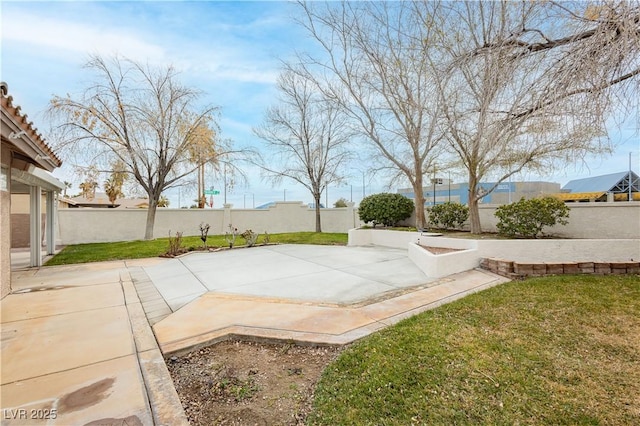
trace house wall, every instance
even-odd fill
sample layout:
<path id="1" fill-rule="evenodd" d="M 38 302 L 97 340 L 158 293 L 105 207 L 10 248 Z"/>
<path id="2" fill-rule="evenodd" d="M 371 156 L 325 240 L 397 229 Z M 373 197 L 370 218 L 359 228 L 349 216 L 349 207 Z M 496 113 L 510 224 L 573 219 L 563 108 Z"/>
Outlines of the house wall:
<path id="1" fill-rule="evenodd" d="M 11 244 L 11 248 L 28 248 L 30 245 L 30 198 L 29 194 L 11 194 Z M 46 196 L 43 194 L 41 202 L 42 208 L 41 229 L 44 236 L 46 221 Z"/>
<path id="2" fill-rule="evenodd" d="M 10 167 L 11 155 L 8 149 L 3 143 L 0 147 L 0 162 L 1 166 L 0 179 L 0 299 L 5 297 L 10 291 L 11 257 L 11 229 L 11 205 L 10 184 L 11 180 L 10 175 Z"/>

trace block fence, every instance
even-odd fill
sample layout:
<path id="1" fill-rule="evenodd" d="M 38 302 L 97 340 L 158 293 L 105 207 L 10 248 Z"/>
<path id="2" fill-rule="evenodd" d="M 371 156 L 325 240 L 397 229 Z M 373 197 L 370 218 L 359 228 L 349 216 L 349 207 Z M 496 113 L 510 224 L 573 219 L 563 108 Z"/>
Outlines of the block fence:
<path id="1" fill-rule="evenodd" d="M 640 202 L 633 202 L 602 202 L 580 203 L 566 203 L 570 210 L 570 215 L 567 225 L 545 228 L 544 233 L 563 238 L 598 239 L 640 239 Z M 494 216 L 499 205 L 479 205 L 479 212 L 482 230 L 486 232 L 497 232 L 498 219 Z M 415 214 L 402 224 L 415 226 Z M 428 209 L 424 210 L 428 220 Z M 469 229 L 469 225 L 465 224 L 465 229 Z"/>
<path id="2" fill-rule="evenodd" d="M 274 233 L 315 231 L 315 210 L 299 202 L 277 202 L 274 206 L 264 209 L 233 209 L 231 204 L 226 204 L 223 209 L 179 209 L 157 208 L 154 229 L 154 238 L 166 237 L 179 231 L 185 236 L 200 235 L 200 223 L 210 224 L 209 235 L 225 234 L 231 224 L 241 232 L 250 229 L 257 233 Z M 87 208 L 75 209 L 58 209 L 58 237 L 57 244 L 72 244 L 125 241 L 143 239 L 145 232 L 147 209 L 109 209 Z M 321 223 L 323 232 L 346 232 L 351 229 L 362 225 L 352 202 L 346 208 L 329 208 L 321 209 Z"/>
<path id="3" fill-rule="evenodd" d="M 161 208 L 157 210 L 154 231 L 154 237 L 166 237 L 171 232 L 182 231 L 184 236 L 199 235 L 199 226 L 202 222 L 210 224 L 210 234 L 224 234 L 230 224 L 242 231 L 250 229 L 258 233 L 302 232 L 315 230 L 315 210 L 299 202 L 279 202 L 267 209 L 233 209 L 229 203 L 222 209 L 179 209 Z M 144 238 L 147 209 L 58 209 L 58 244 L 70 244 L 135 240 Z M 576 203 L 570 205 L 571 211 L 568 225 L 551 228 L 547 232 L 563 238 L 592 239 L 640 239 L 640 202 L 614 202 L 608 203 Z M 348 207 L 321 209 L 322 231 L 327 232 L 344 232 L 365 225 L 360 221 L 353 203 L 348 203 Z M 480 211 L 483 230 L 494 231 L 496 220 L 493 214 L 498 206 L 481 206 Z"/>

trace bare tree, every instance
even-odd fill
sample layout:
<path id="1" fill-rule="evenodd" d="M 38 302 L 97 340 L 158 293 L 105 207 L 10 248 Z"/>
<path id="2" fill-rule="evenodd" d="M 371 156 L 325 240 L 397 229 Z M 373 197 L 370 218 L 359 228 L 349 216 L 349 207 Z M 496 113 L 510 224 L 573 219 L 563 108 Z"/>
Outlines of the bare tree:
<path id="1" fill-rule="evenodd" d="M 482 232 L 477 206 L 480 199 L 513 174 L 525 170 L 548 170 L 557 165 L 575 161 L 590 153 L 606 153 L 612 149 L 606 134 L 607 120 L 614 109 L 618 114 L 638 97 L 637 77 L 640 73 L 640 7 L 629 2 L 580 3 L 480 1 L 453 5 L 440 9 L 444 27 L 456 27 L 455 31 L 439 33 L 438 57 L 444 60 L 433 68 L 439 68 L 441 77 L 437 84 L 448 141 L 468 173 L 471 232 Z M 431 22 L 431 6 L 427 2 L 416 4 L 426 22 Z M 497 183 L 489 188 L 481 188 L 480 183 L 489 176 L 497 177 Z"/>
<path id="2" fill-rule="evenodd" d="M 179 83 L 176 71 L 171 67 L 155 68 L 117 57 L 109 61 L 94 55 L 86 65 L 96 76 L 95 82 L 78 96 L 55 96 L 51 102 L 50 112 L 54 119 L 59 119 L 62 133 L 57 148 L 63 152 L 89 153 L 93 156 L 86 161 L 94 162 L 119 160 L 125 165 L 126 170 L 145 191 L 149 200 L 145 232 L 145 239 L 152 239 L 157 204 L 163 191 L 175 185 L 182 178 L 195 170 L 198 165 L 193 163 L 189 149 L 202 135 L 202 127 L 215 124 L 214 115 L 215 107 L 195 107 L 201 93 Z M 207 153 L 216 157 L 229 153 L 222 146 Z"/>
<path id="3" fill-rule="evenodd" d="M 438 144 L 443 137 L 438 124 L 438 99 L 434 86 L 430 58 L 424 54 L 435 32 L 439 30 L 433 21 L 416 22 L 412 4 L 405 2 L 352 2 L 328 3 L 300 2 L 304 14 L 301 23 L 320 46 L 322 53 L 316 56 L 301 55 L 300 60 L 308 77 L 315 80 L 328 98 L 337 104 L 356 124 L 354 129 L 374 147 L 372 160 L 383 160 L 383 168 L 392 169 L 395 178 L 404 178 L 412 185 L 415 195 L 416 222 L 420 229 L 426 225 L 424 210 L 423 175 L 432 169 Z"/>
<path id="4" fill-rule="evenodd" d="M 345 148 L 352 135 L 345 123 L 345 118 L 335 106 L 322 97 L 310 80 L 289 69 L 282 72 L 278 79 L 279 103 L 267 110 L 264 124 L 254 130 L 255 134 L 266 142 L 273 155 L 262 159 L 259 163 L 260 168 L 276 183 L 283 178 L 289 178 L 301 184 L 310 191 L 315 201 L 316 232 L 321 232 L 320 199 L 329 184 L 338 182 L 342 179 L 349 154 Z"/>

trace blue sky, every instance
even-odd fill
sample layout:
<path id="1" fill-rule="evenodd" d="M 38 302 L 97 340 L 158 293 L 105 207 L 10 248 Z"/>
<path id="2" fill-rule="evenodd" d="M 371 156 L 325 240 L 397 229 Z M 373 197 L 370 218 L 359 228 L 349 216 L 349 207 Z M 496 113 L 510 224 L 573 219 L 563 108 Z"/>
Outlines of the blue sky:
<path id="1" fill-rule="evenodd" d="M 223 109 L 220 124 L 223 136 L 233 139 L 237 145 L 260 145 L 251 130 L 260 124 L 265 110 L 273 101 L 280 60 L 290 58 L 296 50 L 303 51 L 314 48 L 312 43 L 292 19 L 297 10 L 291 2 L 271 1 L 256 2 L 166 1 L 108 2 L 97 1 L 17 2 L 3 0 L 0 4 L 2 29 L 0 79 L 6 82 L 15 101 L 44 134 L 48 126 L 44 112 L 52 95 L 79 92 L 91 77 L 81 68 L 90 54 L 110 55 L 117 54 L 136 60 L 159 65 L 173 64 L 181 73 L 182 82 L 206 92 L 202 102 L 218 105 Z M 604 158 L 587 158 L 587 167 L 581 164 L 569 165 L 563 170 L 547 176 L 528 174 L 519 177 L 523 179 L 552 181 L 563 184 L 572 179 L 627 170 L 631 151 L 634 170 L 638 171 L 640 142 L 637 130 L 640 118 L 634 117 L 618 130 L 612 126 L 611 133 L 618 146 L 613 156 Z M 286 199 L 312 202 L 312 196 L 301 186 L 285 181 L 275 188 L 261 179 L 257 170 L 248 168 L 249 183 L 239 186 L 227 194 L 227 201 L 240 208 L 283 199 L 286 189 Z M 352 178 L 339 188 L 330 188 L 328 200 L 331 206 L 340 196 L 358 202 L 362 197 L 362 171 L 354 171 Z M 170 191 L 171 206 L 189 205 L 195 196 L 195 190 Z M 366 194 L 382 191 L 384 182 L 366 177 Z M 73 171 L 66 166 L 53 173 L 62 180 L 74 180 Z M 220 187 L 222 182 L 212 180 L 206 184 Z M 221 197 L 214 202 L 218 208 L 222 203 Z M 360 170 L 367 169 L 364 164 L 354 166 Z"/>

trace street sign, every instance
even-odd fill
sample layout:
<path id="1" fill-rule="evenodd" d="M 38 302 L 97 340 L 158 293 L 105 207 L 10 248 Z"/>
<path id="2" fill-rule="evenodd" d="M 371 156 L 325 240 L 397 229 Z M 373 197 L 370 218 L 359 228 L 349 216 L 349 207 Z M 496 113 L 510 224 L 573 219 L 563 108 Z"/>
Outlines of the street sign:
<path id="1" fill-rule="evenodd" d="M 219 195 L 220 193 L 220 191 L 218 190 L 205 190 L 204 193 L 206 195 Z"/>

